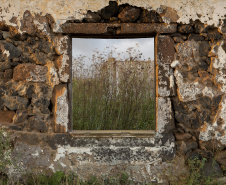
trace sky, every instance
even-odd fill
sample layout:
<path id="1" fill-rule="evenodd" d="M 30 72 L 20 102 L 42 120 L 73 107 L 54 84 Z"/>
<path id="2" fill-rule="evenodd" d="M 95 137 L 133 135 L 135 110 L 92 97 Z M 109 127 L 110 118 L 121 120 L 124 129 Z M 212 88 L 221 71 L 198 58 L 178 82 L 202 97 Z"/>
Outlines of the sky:
<path id="1" fill-rule="evenodd" d="M 122 60 L 130 57 L 136 57 L 140 59 L 138 60 L 147 60 L 149 59 L 154 60 L 154 38 L 147 38 L 125 39 L 100 39 L 80 38 L 73 38 L 72 43 L 72 54 L 73 58 L 78 58 L 79 54 L 85 56 L 84 61 L 86 66 L 88 66 L 92 63 L 91 60 L 93 54 L 97 55 L 97 51 L 98 51 L 98 55 L 104 58 L 105 59 L 109 57 L 113 57 L 117 59 Z M 128 51 L 130 47 L 134 49 L 130 49 L 130 55 Z M 138 54 L 142 53 L 142 55 Z"/>

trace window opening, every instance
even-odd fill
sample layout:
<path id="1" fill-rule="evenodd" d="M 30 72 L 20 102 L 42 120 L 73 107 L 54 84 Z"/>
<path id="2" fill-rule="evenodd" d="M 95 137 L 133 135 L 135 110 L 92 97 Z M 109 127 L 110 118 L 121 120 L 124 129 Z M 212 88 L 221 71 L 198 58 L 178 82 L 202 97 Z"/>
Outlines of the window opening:
<path id="1" fill-rule="evenodd" d="M 73 130 L 146 130 L 155 129 L 155 80 L 154 57 L 154 38 L 118 39 L 101 39 L 79 38 L 72 38 L 72 98 Z"/>

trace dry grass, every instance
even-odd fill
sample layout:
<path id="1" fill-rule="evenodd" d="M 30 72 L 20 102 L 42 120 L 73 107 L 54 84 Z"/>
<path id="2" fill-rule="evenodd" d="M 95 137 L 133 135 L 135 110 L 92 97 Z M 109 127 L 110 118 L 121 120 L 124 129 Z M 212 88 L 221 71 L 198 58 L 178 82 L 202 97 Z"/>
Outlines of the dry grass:
<path id="1" fill-rule="evenodd" d="M 150 78 L 150 71 L 147 66 L 147 63 L 139 67 L 134 67 L 136 61 L 129 61 L 117 64 L 115 61 L 96 63 L 95 62 L 89 70 L 85 70 L 82 61 L 79 61 L 76 75 L 74 75 L 73 84 L 73 121 L 74 129 L 79 130 L 145 130 L 154 129 L 155 125 L 154 123 L 155 119 L 155 103 L 153 94 L 154 85 L 153 78 Z"/>

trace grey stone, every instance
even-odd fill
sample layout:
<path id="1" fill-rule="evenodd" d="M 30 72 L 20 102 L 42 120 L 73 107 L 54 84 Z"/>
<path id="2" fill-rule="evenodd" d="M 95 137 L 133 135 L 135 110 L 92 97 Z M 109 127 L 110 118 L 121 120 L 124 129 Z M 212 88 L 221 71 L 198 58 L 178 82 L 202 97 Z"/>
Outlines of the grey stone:
<path id="1" fill-rule="evenodd" d="M 22 55 L 22 51 L 21 51 L 16 47 L 12 44 L 7 42 L 5 43 L 4 44 L 5 49 L 9 51 L 10 54 L 9 58 L 11 59 L 19 57 Z"/>
<path id="2" fill-rule="evenodd" d="M 2 98 L 4 102 L 4 105 L 11 110 L 24 109 L 26 109 L 28 106 L 29 102 L 27 98 L 16 96 L 6 96 L 2 97 Z"/>
<path id="3" fill-rule="evenodd" d="M 223 176 L 223 173 L 220 166 L 214 159 L 211 158 L 207 160 L 204 165 L 202 171 L 201 169 L 201 174 L 206 177 L 219 177 Z"/>
<path id="4" fill-rule="evenodd" d="M 26 110 L 17 110 L 16 114 L 13 119 L 14 124 L 15 123 L 19 123 L 25 121 L 27 119 L 28 115 Z"/>

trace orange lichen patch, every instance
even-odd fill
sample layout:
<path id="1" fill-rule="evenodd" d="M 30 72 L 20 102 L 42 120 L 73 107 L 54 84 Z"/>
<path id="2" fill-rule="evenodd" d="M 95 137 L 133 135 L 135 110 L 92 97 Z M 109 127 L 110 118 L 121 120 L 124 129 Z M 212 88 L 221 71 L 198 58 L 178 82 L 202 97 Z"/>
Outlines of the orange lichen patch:
<path id="1" fill-rule="evenodd" d="M 203 132 L 205 132 L 207 129 L 207 123 L 205 121 L 204 124 L 200 127 L 200 131 Z"/>
<path id="2" fill-rule="evenodd" d="M 56 69 L 54 63 L 50 61 L 49 60 L 45 66 L 48 68 L 48 71 L 46 75 L 47 81 L 47 83 L 53 87 L 54 87 L 54 86 L 59 84 L 59 80 L 58 75 L 56 71 Z"/>
<path id="3" fill-rule="evenodd" d="M 52 126 L 52 127 L 55 133 L 65 133 L 67 131 L 65 126 L 60 125 L 56 124 L 55 124 L 53 125 Z"/>
<path id="4" fill-rule="evenodd" d="M 213 77 L 206 71 L 198 71 L 198 75 L 204 80 L 208 79 L 207 78 L 211 79 Z"/>
<path id="5" fill-rule="evenodd" d="M 26 78 L 27 80 L 30 76 L 30 71 L 33 71 L 35 66 L 36 65 L 30 64 L 20 64 L 22 65 L 18 65 L 17 68 L 16 66 L 13 72 L 13 79 L 16 81 L 26 81 Z"/>
<path id="6" fill-rule="evenodd" d="M 55 61 L 55 65 L 57 69 L 60 69 L 62 66 L 62 61 L 63 55 L 62 55 L 58 57 L 57 57 Z"/>
<path id="7" fill-rule="evenodd" d="M 3 22 L 5 21 L 0 21 L 0 30 L 4 31 L 8 31 L 8 26 Z"/>
<path id="8" fill-rule="evenodd" d="M 46 79 L 47 67 L 33 64 L 21 64 L 17 66 L 16 66 L 13 71 L 13 78 L 15 81 L 19 81 L 36 82 L 46 82 Z"/>
<path id="9" fill-rule="evenodd" d="M 0 109 L 0 123 L 3 124 L 12 123 L 13 121 L 13 117 L 14 117 L 16 113 L 13 111 L 1 111 Z"/>

